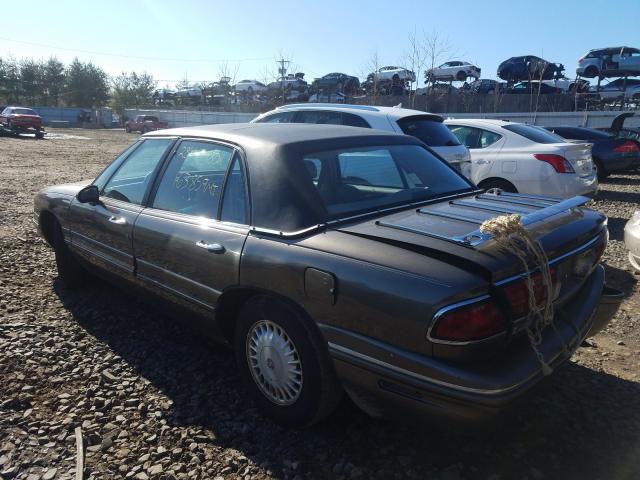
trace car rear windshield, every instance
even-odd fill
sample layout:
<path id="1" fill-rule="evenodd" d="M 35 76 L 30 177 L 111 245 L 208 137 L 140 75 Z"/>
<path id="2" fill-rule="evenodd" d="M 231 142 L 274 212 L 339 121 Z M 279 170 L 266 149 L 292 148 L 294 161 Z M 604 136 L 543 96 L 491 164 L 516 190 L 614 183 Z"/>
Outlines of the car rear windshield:
<path id="1" fill-rule="evenodd" d="M 459 146 L 460 142 L 442 122 L 432 118 L 431 117 L 408 117 L 400 119 L 397 122 L 401 129 L 405 134 L 413 136 L 419 139 L 429 146 L 434 147 L 455 146 Z"/>
<path id="2" fill-rule="evenodd" d="M 380 209 L 423 201 L 442 196 L 476 189 L 473 185 L 450 167 L 447 163 L 437 158 L 423 147 L 416 145 L 397 145 L 366 147 L 325 151 L 303 155 L 305 168 L 327 211 L 330 219 L 343 217 Z"/>
<path id="3" fill-rule="evenodd" d="M 28 115 L 36 115 L 38 114 L 34 111 L 30 109 L 24 108 L 14 108 L 12 111 L 13 114 Z"/>
<path id="4" fill-rule="evenodd" d="M 507 130 L 522 136 L 534 142 L 544 144 L 562 143 L 566 141 L 563 138 L 548 131 L 540 127 L 515 123 L 514 124 L 504 125 L 503 128 Z"/>

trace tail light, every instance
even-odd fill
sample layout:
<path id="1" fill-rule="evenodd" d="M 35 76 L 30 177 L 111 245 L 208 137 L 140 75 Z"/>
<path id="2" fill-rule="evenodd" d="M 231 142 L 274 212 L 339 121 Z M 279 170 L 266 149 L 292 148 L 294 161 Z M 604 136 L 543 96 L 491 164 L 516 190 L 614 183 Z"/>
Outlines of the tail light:
<path id="1" fill-rule="evenodd" d="M 632 140 L 627 140 L 622 144 L 614 148 L 613 150 L 618 153 L 627 154 L 632 153 L 636 153 L 640 151 L 640 145 Z"/>
<path id="2" fill-rule="evenodd" d="M 533 156 L 538 160 L 545 162 L 551 165 L 557 173 L 575 173 L 575 171 L 567 159 L 560 155 L 554 154 L 534 154 Z"/>
<path id="3" fill-rule="evenodd" d="M 514 318 L 520 318 L 526 316 L 530 310 L 529 307 L 529 293 L 528 280 L 525 276 L 524 278 L 508 284 L 503 287 L 503 291 L 507 300 L 510 305 Z M 530 276 L 533 284 L 533 291 L 536 304 L 539 305 L 546 301 L 547 290 L 544 284 L 542 274 L 539 272 Z M 557 279 L 557 272 L 554 268 L 550 269 L 552 286 L 555 286 Z"/>
<path id="4" fill-rule="evenodd" d="M 437 317 L 435 322 L 430 331 L 429 337 L 436 340 L 443 340 L 455 342 L 466 342 L 484 339 L 505 331 L 506 331 L 506 319 L 498 306 L 488 299 L 487 300 L 472 304 L 448 311 Z"/>

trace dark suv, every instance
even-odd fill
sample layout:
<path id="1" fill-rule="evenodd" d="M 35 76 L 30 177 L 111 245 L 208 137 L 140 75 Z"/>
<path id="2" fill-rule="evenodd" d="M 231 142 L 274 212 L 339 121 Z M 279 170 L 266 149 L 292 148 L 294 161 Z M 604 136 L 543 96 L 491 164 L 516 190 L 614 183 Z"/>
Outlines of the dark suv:
<path id="1" fill-rule="evenodd" d="M 550 80 L 556 78 L 560 78 L 564 69 L 563 65 L 549 62 L 539 57 L 530 55 L 524 56 L 512 57 L 501 63 L 498 68 L 497 76 L 505 81 L 512 82 L 534 79 L 539 80 Z"/>
<path id="2" fill-rule="evenodd" d="M 461 90 L 467 93 L 478 94 L 483 94 L 504 93 L 506 89 L 506 84 L 503 82 L 499 82 L 495 80 L 489 79 L 479 79 L 461 87 Z"/>

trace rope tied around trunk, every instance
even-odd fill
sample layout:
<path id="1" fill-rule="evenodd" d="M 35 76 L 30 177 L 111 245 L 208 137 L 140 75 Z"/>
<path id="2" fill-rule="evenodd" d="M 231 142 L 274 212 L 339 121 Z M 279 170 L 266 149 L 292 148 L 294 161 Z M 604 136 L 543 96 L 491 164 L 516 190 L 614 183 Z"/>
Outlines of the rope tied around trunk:
<path id="1" fill-rule="evenodd" d="M 526 281 L 528 292 L 527 332 L 530 344 L 540 364 L 544 375 L 550 375 L 553 370 L 546 362 L 538 347 L 542 341 L 542 332 L 546 326 L 552 325 L 555 331 L 559 335 L 553 323 L 554 312 L 553 307 L 553 284 L 547 255 L 539 242 L 530 235 L 521 223 L 521 215 L 513 214 L 501 216 L 487 220 L 480 225 L 480 232 L 492 235 L 499 246 L 516 256 L 520 261 L 526 273 Z M 538 303 L 535 292 L 535 287 L 531 272 L 537 269 L 541 272 L 544 294 Z M 531 269 L 529 259 L 533 264 Z M 566 349 L 564 342 L 562 347 Z"/>

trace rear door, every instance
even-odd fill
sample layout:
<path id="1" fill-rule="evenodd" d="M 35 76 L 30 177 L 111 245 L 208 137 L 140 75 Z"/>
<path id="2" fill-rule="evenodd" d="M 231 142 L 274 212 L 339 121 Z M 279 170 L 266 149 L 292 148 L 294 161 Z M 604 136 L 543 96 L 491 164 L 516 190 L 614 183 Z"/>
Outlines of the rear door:
<path id="1" fill-rule="evenodd" d="M 243 161 L 238 151 L 229 145 L 201 140 L 183 140 L 178 146 L 155 185 L 147 208 L 137 218 L 134 233 L 134 246 L 138 277 L 153 291 L 161 290 L 164 294 L 194 309 L 213 311 L 220 293 L 228 286 L 238 283 L 240 258 L 249 229 L 249 209 Z"/>
<path id="2" fill-rule="evenodd" d="M 142 206 L 166 153 L 175 139 L 166 138 L 162 139 L 146 139 L 125 152 L 122 157 L 113 162 L 93 183 L 100 189 L 100 202 L 96 204 L 81 203 L 74 199 L 70 207 L 72 211 L 69 216 L 74 222 L 70 224 L 71 236 L 71 248 L 91 262 L 112 273 L 123 276 L 133 274 L 134 268 L 132 241 L 133 226 L 137 217 L 142 210 Z"/>
<path id="3" fill-rule="evenodd" d="M 449 123 L 448 126 L 460 141 L 464 145 L 469 149 L 471 157 L 471 180 L 476 184 L 485 179 L 495 175 L 502 176 L 502 173 L 514 173 L 516 169 L 515 162 L 512 161 L 513 165 L 506 165 L 507 172 L 503 172 L 503 165 L 501 164 L 499 154 L 505 142 L 503 136 L 495 132 L 480 128 L 458 125 Z"/>
<path id="4" fill-rule="evenodd" d="M 640 70 L 640 52 L 636 51 L 636 49 L 626 49 L 623 52 L 619 62 L 619 68 L 621 71 L 625 71 L 637 74 Z"/>

